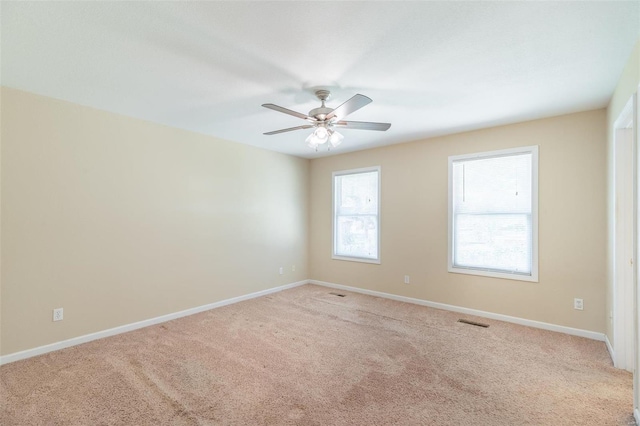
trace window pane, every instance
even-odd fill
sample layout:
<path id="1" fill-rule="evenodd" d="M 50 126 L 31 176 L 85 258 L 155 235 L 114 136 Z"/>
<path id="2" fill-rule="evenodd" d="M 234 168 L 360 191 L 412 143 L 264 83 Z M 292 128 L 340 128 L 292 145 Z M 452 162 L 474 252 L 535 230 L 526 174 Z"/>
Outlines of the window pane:
<path id="1" fill-rule="evenodd" d="M 477 215 L 460 214 L 454 217 L 455 225 L 455 244 L 454 251 L 455 266 L 487 269 L 496 271 L 513 272 L 525 274 L 531 274 L 531 216 L 524 214 L 499 214 Z"/>
<path id="2" fill-rule="evenodd" d="M 519 154 L 508 156 L 468 160 L 454 163 L 454 204 L 456 213 L 503 213 L 508 212 L 527 213 L 531 212 L 532 169 L 531 154 Z"/>
<path id="3" fill-rule="evenodd" d="M 366 170 L 344 171 L 334 175 L 334 250 L 333 255 L 344 258 L 362 259 L 378 261 L 379 257 L 379 177 L 380 173 L 378 168 L 373 168 Z"/>
<path id="4" fill-rule="evenodd" d="M 378 171 L 373 172 L 369 172 L 338 176 L 336 177 L 339 194 L 337 206 L 337 214 L 377 214 L 378 206 Z"/>
<path id="5" fill-rule="evenodd" d="M 352 257 L 358 257 L 378 259 L 378 221 L 376 216 L 338 216 L 336 219 L 336 255 Z"/>

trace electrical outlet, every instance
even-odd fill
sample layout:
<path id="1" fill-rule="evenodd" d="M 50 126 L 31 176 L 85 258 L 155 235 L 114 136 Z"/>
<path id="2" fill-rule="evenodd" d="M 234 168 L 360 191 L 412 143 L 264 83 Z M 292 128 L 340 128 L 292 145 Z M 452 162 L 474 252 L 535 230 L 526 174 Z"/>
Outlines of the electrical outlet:
<path id="1" fill-rule="evenodd" d="M 284 269 L 285 268 L 281 267 L 279 269 L 279 274 L 282 275 L 283 275 L 284 271 Z"/>
<path id="2" fill-rule="evenodd" d="M 296 268 L 296 266 L 294 265 L 292 265 L 292 272 L 295 272 Z"/>
<path id="3" fill-rule="evenodd" d="M 405 284 L 409 284 L 410 282 L 410 277 L 407 275 L 405 275 L 404 278 L 404 282 Z"/>
<path id="4" fill-rule="evenodd" d="M 63 320 L 63 308 L 57 308 L 53 310 L 53 321 L 59 321 Z"/>
<path id="5" fill-rule="evenodd" d="M 578 298 L 574 298 L 574 309 L 579 310 L 583 310 L 584 305 L 583 304 L 583 299 Z"/>

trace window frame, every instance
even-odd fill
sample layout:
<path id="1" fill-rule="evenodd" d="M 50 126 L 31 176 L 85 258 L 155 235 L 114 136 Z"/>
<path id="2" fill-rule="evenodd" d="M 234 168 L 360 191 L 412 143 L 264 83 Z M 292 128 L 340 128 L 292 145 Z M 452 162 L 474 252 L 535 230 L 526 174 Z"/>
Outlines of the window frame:
<path id="1" fill-rule="evenodd" d="M 380 244 L 381 238 L 381 165 L 361 168 L 337 171 L 332 172 L 332 248 L 332 259 L 337 260 L 349 261 L 373 264 L 381 264 L 381 248 Z M 377 216 L 377 259 L 353 256 L 336 255 L 337 237 L 337 228 L 336 224 L 338 216 L 336 200 L 337 195 L 336 190 L 336 177 L 350 175 L 365 173 L 377 172 L 378 181 L 377 192 L 378 192 L 376 216 Z"/>
<path id="2" fill-rule="evenodd" d="M 448 272 L 514 280 L 533 282 L 539 282 L 538 247 L 538 205 L 539 189 L 538 185 L 539 147 L 536 145 L 499 150 L 487 151 L 453 156 L 449 156 L 448 163 Z M 520 154 L 531 154 L 531 162 L 532 172 L 531 181 L 532 185 L 531 192 L 532 199 L 531 208 L 531 275 L 506 272 L 501 272 L 487 269 L 472 267 L 462 267 L 454 265 L 454 243 L 453 238 L 454 234 L 453 205 L 453 163 L 464 160 L 485 159 L 510 156 Z"/>

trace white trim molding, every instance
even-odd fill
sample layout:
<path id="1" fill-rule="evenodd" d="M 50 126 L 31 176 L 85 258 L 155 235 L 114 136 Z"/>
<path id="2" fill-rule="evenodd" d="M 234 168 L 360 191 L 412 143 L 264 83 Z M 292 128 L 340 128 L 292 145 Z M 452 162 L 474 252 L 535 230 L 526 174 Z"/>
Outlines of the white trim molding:
<path id="1" fill-rule="evenodd" d="M 536 328 L 568 334 L 605 342 L 610 353 L 613 354 L 613 350 L 607 337 L 602 333 L 568 327 L 531 320 L 483 311 L 398 295 L 316 280 L 304 280 L 292 283 L 212 303 L 169 314 L 164 315 L 85 335 L 6 355 L 0 357 L 0 365 L 6 364 L 89 342 L 180 318 L 224 306 L 263 296 L 307 284 L 312 284 L 409 303 L 503 321 Z"/>
<path id="2" fill-rule="evenodd" d="M 607 335 L 605 333 L 605 343 L 610 356 L 613 364 L 614 363 L 615 365 L 615 353 L 613 348 Z"/>
<path id="3" fill-rule="evenodd" d="M 315 280 L 309 280 L 309 283 L 327 287 L 379 297 L 450 311 L 462 313 L 506 322 L 577 336 L 583 337 L 599 341 L 605 341 L 605 334 L 597 332 L 563 326 L 532 320 L 500 314 L 483 311 L 419 299 L 370 290 L 333 283 Z"/>
<path id="4" fill-rule="evenodd" d="M 54 351 L 74 346 L 138 329 L 184 317 L 228 305 L 267 295 L 306 284 L 307 280 L 300 281 L 232 298 L 208 304 L 161 316 L 140 321 L 89 334 L 18 352 L 2 356 L 0 356 L 0 365 L 6 364 L 44 354 Z"/>
<path id="5" fill-rule="evenodd" d="M 634 114 L 636 97 L 634 93 L 628 100 L 613 125 L 611 137 L 613 142 L 613 189 L 615 209 L 612 210 L 613 226 L 613 336 L 615 344 L 615 354 L 614 363 L 616 367 L 632 372 L 634 368 L 636 339 L 634 314 L 635 310 L 635 290 L 637 278 L 637 268 L 634 264 L 636 258 L 637 234 L 637 163 L 636 159 L 637 151 L 634 129 L 636 125 Z"/>

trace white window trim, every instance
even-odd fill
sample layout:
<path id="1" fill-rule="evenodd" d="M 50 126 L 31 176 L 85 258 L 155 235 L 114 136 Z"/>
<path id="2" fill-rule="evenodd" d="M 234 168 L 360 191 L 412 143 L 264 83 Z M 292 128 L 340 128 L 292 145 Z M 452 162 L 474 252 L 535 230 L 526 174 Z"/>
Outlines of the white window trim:
<path id="1" fill-rule="evenodd" d="M 523 281 L 534 282 L 539 282 L 538 275 L 538 158 L 538 146 L 528 146 L 523 147 L 453 156 L 449 156 L 448 169 L 448 271 L 451 273 L 456 273 Z M 505 156 L 526 153 L 532 153 L 532 159 L 532 266 L 531 275 L 484 270 L 476 268 L 468 268 L 454 267 L 453 262 L 453 196 L 452 192 L 453 188 L 453 163 L 460 160 L 464 160 Z"/>
<path id="2" fill-rule="evenodd" d="M 381 210 L 380 206 L 381 202 L 381 166 L 373 166 L 362 168 L 338 171 L 332 173 L 332 221 L 333 225 L 332 234 L 332 259 L 336 260 L 351 261 L 364 263 L 379 264 L 381 263 L 381 248 L 380 244 L 381 238 Z M 336 199 L 336 191 L 335 184 L 337 176 L 371 172 L 375 171 L 378 173 L 378 202 L 377 209 L 378 227 L 377 250 L 378 256 L 376 259 L 357 257 L 336 255 Z"/>

